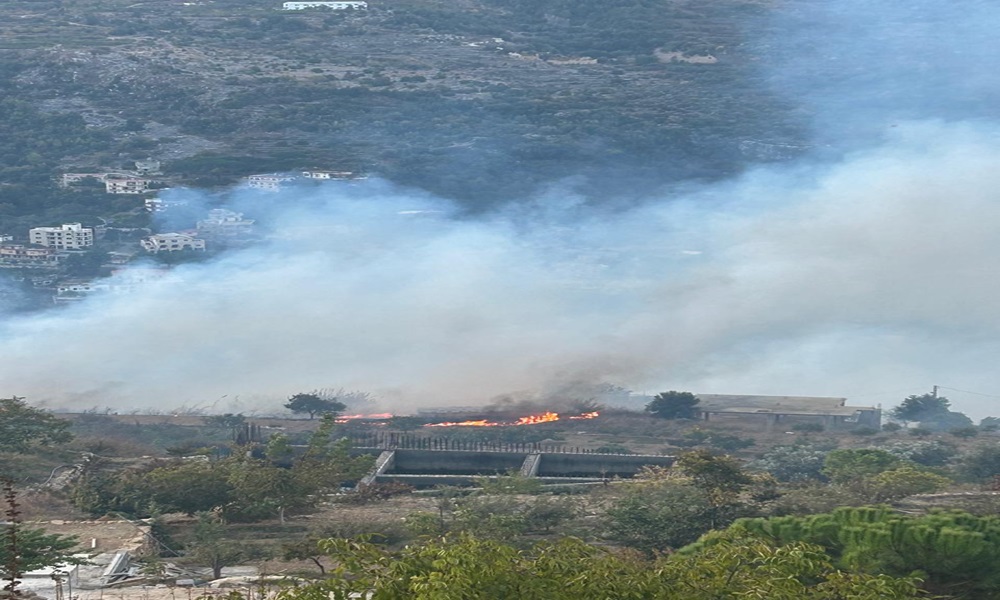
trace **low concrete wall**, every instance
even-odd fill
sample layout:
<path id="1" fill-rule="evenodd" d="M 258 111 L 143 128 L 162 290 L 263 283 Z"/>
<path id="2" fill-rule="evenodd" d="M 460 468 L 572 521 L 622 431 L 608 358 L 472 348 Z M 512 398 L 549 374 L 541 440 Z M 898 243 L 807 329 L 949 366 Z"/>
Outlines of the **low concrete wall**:
<path id="1" fill-rule="evenodd" d="M 444 475 L 489 475 L 504 474 L 510 471 L 519 471 L 523 465 L 526 454 L 522 453 L 462 451 L 412 450 L 395 450 L 394 466 L 386 470 L 383 474 Z"/>
<path id="2" fill-rule="evenodd" d="M 618 477 L 627 478 L 632 477 L 640 471 L 644 466 L 659 466 L 668 467 L 672 465 L 675 459 L 669 456 L 635 455 L 564 454 L 559 453 L 543 453 L 537 471 L 537 477 L 592 477 L 609 478 Z"/>
<path id="3" fill-rule="evenodd" d="M 395 481 L 421 488 L 440 486 L 469 485 L 475 477 L 504 475 L 510 472 L 518 472 L 523 476 L 538 478 L 544 483 L 590 482 L 613 478 L 631 478 L 647 465 L 669 467 L 674 463 L 674 457 L 646 455 L 621 455 L 503 452 L 436 450 L 397 450 L 382 453 L 373 472 L 366 479 L 366 483 Z"/>

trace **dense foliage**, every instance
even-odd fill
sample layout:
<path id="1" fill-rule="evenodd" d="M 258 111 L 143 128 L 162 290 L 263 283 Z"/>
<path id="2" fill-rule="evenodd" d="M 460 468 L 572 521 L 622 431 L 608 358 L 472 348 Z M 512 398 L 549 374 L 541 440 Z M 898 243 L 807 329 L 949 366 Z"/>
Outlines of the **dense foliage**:
<path id="1" fill-rule="evenodd" d="M 694 552 L 649 560 L 634 555 L 613 553 L 568 537 L 555 542 L 541 542 L 523 551 L 509 545 L 468 536 L 430 540 L 393 552 L 363 540 L 328 540 L 320 543 L 336 564 L 335 577 L 322 582 L 285 591 L 280 596 L 282 600 L 342 600 L 370 593 L 371 600 L 490 600 L 498 598 L 533 598 L 585 600 L 715 600 L 725 598 L 767 598 L 771 600 L 834 600 L 846 598 L 857 600 L 885 600 L 921 597 L 915 580 L 881 575 L 852 574 L 836 569 L 818 546 L 799 542 L 781 546 L 747 535 L 717 535 L 712 544 Z"/>
<path id="2" fill-rule="evenodd" d="M 784 517 L 738 521 L 739 527 L 758 535 L 763 535 L 777 543 L 804 542 L 821 546 L 835 559 L 835 564 L 853 572 L 882 573 L 899 576 L 919 571 L 926 574 L 926 584 L 935 592 L 986 599 L 1000 597 L 1000 575 L 995 568 L 1000 556 L 1000 518 L 994 516 L 978 517 L 962 512 L 938 512 L 918 517 L 907 516 L 884 507 L 842 508 L 829 513 L 804 517 Z"/>

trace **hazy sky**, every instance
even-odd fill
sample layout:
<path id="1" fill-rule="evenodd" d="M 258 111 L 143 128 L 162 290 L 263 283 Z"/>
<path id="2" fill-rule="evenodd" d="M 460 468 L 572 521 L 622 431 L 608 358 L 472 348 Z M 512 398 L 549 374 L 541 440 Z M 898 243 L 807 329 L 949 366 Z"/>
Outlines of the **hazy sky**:
<path id="1" fill-rule="evenodd" d="M 91 299 L 70 308 L 1 322 L 0 375 L 9 392 L 52 406 L 133 408 L 214 405 L 218 411 L 275 405 L 292 393 L 326 387 L 368 390 L 400 413 L 430 405 L 483 403 L 501 393 L 540 389 L 568 381 L 609 381 L 643 393 L 679 389 L 710 393 L 848 396 L 852 404 L 893 404 L 934 384 L 1000 396 L 1000 375 L 993 370 L 1000 330 L 1000 300 L 995 265 L 1000 264 L 1000 131 L 986 113 L 995 100 L 998 9 L 982 2 L 886 1 L 874 9 L 853 0 L 831 0 L 776 17 L 771 32 L 789 28 L 774 80 L 816 115 L 817 153 L 794 163 L 758 168 L 728 182 L 655 197 L 624 212 L 586 206 L 560 184 L 484 217 L 464 218 L 448 202 L 378 180 L 295 189 L 268 196 L 232 192 L 228 204 L 251 207 L 276 233 L 265 243 L 204 264 L 184 266 L 130 296 Z M 993 398 L 945 390 L 957 408 L 975 417 L 997 414 Z M 853 23 L 867 35 L 848 40 Z"/>

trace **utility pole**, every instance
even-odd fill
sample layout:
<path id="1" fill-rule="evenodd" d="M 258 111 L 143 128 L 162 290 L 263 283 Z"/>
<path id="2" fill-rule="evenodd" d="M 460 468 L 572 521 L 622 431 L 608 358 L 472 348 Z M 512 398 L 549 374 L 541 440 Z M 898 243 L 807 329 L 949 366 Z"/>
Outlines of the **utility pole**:
<path id="1" fill-rule="evenodd" d="M 936 399 L 938 396 L 938 392 L 939 386 L 937 385 L 933 385 L 932 397 Z"/>

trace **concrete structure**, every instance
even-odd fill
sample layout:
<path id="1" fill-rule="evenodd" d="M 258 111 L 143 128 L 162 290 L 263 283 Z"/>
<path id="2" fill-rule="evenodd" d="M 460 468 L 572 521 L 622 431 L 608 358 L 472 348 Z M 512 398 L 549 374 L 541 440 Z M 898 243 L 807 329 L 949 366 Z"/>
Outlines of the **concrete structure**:
<path id="1" fill-rule="evenodd" d="M 96 182 L 103 183 L 109 174 L 105 172 L 101 172 L 97 173 L 66 173 L 61 176 L 60 183 L 61 187 L 67 187 L 74 184 L 80 183 L 88 179 L 92 179 Z"/>
<path id="2" fill-rule="evenodd" d="M 190 203 L 186 200 L 177 200 L 158 198 L 149 198 L 144 201 L 145 209 L 149 212 L 163 212 L 174 208 L 186 206 Z"/>
<path id="3" fill-rule="evenodd" d="M 225 209 L 211 209 L 208 214 L 207 218 L 197 222 L 198 236 L 204 239 L 223 242 L 240 240 L 249 237 L 253 232 L 255 221 L 243 219 L 243 214 Z"/>
<path id="4" fill-rule="evenodd" d="M 149 159 L 139 160 L 135 161 L 135 171 L 140 174 L 145 175 L 149 175 L 160 174 L 162 166 L 160 161 Z"/>
<path id="5" fill-rule="evenodd" d="M 205 240 L 200 239 L 190 235 L 179 233 L 165 233 L 163 234 L 155 234 L 143 239 L 140 243 L 146 252 L 157 253 L 162 251 L 169 252 L 186 250 L 205 251 Z"/>
<path id="6" fill-rule="evenodd" d="M 762 421 L 767 428 L 807 422 L 819 423 L 828 429 L 843 429 L 859 427 L 881 428 L 881 407 L 855 407 L 846 405 L 846 398 L 828 397 L 767 396 L 739 395 L 697 394 L 699 418 L 705 421 L 715 421 L 725 419 L 753 420 Z"/>
<path id="7" fill-rule="evenodd" d="M 150 180 L 131 176 L 108 176 L 105 181 L 106 192 L 110 194 L 141 194 L 149 191 L 151 182 Z"/>
<path id="8" fill-rule="evenodd" d="M 78 223 L 64 224 L 59 227 L 37 227 L 29 230 L 29 243 L 62 250 L 78 250 L 92 246 L 94 242 L 94 230 L 90 228 L 83 228 L 79 222 Z"/>
<path id="9" fill-rule="evenodd" d="M 393 482 L 403 483 L 418 488 L 426 488 L 441 485 L 469 485 L 478 477 L 504 475 L 515 472 L 527 477 L 537 478 L 544 484 L 599 483 L 611 478 L 631 478 L 646 466 L 670 467 L 674 461 L 672 456 L 636 455 L 535 451 L 442 450 L 388 449 L 380 453 L 373 470 L 361 484 Z"/>
<path id="10" fill-rule="evenodd" d="M 283 10 L 302 10 L 312 8 L 325 8 L 334 10 L 357 9 L 368 9 L 368 4 L 364 1 L 292 1 L 283 3 Z"/>
<path id="11" fill-rule="evenodd" d="M 268 174 L 262 174 L 252 175 L 246 178 L 247 185 L 251 188 L 269 191 L 279 191 L 283 185 L 293 182 L 296 178 L 290 174 L 273 173 Z"/>
<path id="12" fill-rule="evenodd" d="M 328 180 L 348 180 L 354 178 L 354 173 L 349 171 L 302 171 L 302 177 L 307 179 Z"/>
<path id="13" fill-rule="evenodd" d="M 35 248 L 20 244 L 2 244 L 0 248 L 0 266 L 7 267 L 50 268 L 56 268 L 62 256 L 58 253 L 56 249 L 47 247 Z"/>

